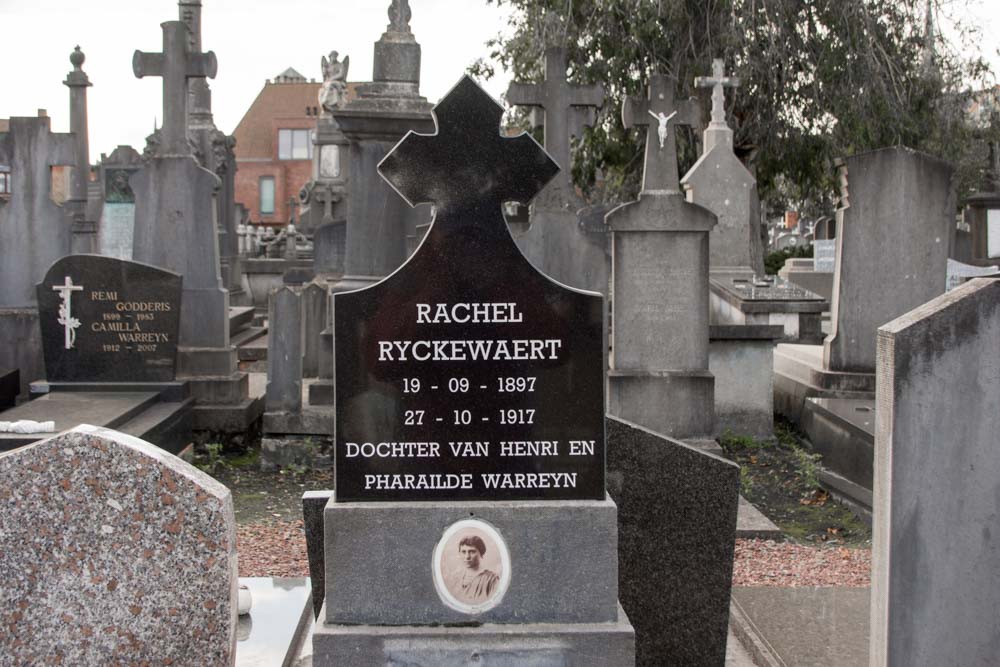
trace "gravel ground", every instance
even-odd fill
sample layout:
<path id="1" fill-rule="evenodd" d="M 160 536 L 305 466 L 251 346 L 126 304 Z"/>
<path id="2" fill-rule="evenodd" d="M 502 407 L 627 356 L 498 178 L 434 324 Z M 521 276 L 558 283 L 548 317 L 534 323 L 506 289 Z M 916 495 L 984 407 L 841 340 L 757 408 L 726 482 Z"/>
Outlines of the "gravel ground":
<path id="1" fill-rule="evenodd" d="M 751 540 L 737 539 L 733 581 L 734 586 L 831 586 L 858 587 L 870 585 L 871 549 L 828 546 L 809 546 L 769 540 Z M 249 577 L 278 576 L 308 576 L 308 565 L 302 521 L 276 521 L 239 526 L 237 530 L 240 576 Z"/>
<path id="2" fill-rule="evenodd" d="M 870 585 L 871 554 L 870 548 L 852 548 L 832 546 L 810 546 L 770 540 L 749 540 L 737 539 L 736 544 L 733 581 L 734 586 L 770 586 L 793 587 L 805 586 L 838 587 L 862 587 Z"/>

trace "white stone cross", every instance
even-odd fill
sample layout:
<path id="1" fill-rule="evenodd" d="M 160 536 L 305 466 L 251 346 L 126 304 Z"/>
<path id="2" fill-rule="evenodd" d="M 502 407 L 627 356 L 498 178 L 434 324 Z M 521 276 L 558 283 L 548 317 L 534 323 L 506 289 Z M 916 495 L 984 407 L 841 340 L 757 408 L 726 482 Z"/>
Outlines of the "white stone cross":
<path id="1" fill-rule="evenodd" d="M 725 122 L 725 111 L 724 106 L 725 102 L 724 87 L 737 87 L 741 84 L 737 77 L 728 77 L 724 75 L 724 64 L 722 59 L 713 59 L 713 75 L 709 77 L 696 77 L 694 82 L 696 87 L 701 88 L 711 87 L 713 89 L 712 96 L 712 108 L 710 128 L 728 127 Z"/>
<path id="2" fill-rule="evenodd" d="M 58 312 L 59 316 L 58 323 L 64 325 L 64 341 L 65 349 L 72 349 L 75 343 L 76 337 L 75 329 L 80 326 L 80 321 L 71 316 L 71 294 L 75 291 L 83 291 L 83 286 L 74 285 L 71 277 L 66 276 L 62 285 L 56 285 L 52 286 L 53 291 L 58 291 L 62 302 Z"/>

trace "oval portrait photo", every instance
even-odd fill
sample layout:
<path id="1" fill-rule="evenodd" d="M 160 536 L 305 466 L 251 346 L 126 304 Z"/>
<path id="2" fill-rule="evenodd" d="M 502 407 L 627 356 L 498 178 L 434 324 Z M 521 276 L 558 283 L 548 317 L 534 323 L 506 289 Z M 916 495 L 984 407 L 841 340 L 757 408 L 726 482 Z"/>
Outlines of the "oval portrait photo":
<path id="1" fill-rule="evenodd" d="M 492 608 L 500 603 L 508 587 L 511 576 L 510 558 L 507 546 L 497 529 L 484 521 L 473 519 L 467 519 L 456 522 L 447 528 L 436 546 L 432 562 L 432 568 L 435 587 L 441 599 L 448 607 L 464 613 L 477 614 Z"/>

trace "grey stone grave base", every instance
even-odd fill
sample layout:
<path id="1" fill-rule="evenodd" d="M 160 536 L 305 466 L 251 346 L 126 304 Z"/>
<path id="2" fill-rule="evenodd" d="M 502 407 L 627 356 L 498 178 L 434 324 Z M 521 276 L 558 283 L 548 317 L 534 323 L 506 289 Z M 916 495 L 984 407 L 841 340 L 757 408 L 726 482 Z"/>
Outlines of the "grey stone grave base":
<path id="1" fill-rule="evenodd" d="M 783 337 L 783 327 L 772 325 L 711 325 L 710 330 L 709 369 L 715 378 L 715 433 L 720 434 L 730 433 L 764 439 L 773 437 L 773 355 L 774 341 Z"/>
<path id="2" fill-rule="evenodd" d="M 603 667 L 635 664 L 635 634 L 621 606 L 616 606 L 616 619 L 603 623 L 534 623 L 510 625 L 488 623 L 474 627 L 409 626 L 399 627 L 364 625 L 316 625 L 313 638 L 313 664 L 317 666 L 348 665 L 355 667 L 394 665 L 413 667 L 466 667 L 471 664 L 498 667 Z"/>
<path id="3" fill-rule="evenodd" d="M 714 432 L 714 411 L 705 407 L 714 405 L 714 389 L 715 379 L 710 371 L 627 371 L 609 370 L 608 375 L 608 412 L 624 420 L 641 424 L 659 433 L 666 433 L 678 438 L 710 437 Z"/>
<path id="4" fill-rule="evenodd" d="M 193 399 L 188 396 L 187 385 L 183 383 L 139 383 L 135 385 L 116 385 L 111 383 L 79 385 L 64 383 L 55 387 L 46 383 L 34 383 L 31 392 L 38 397 L 1 414 L 4 421 L 30 420 L 35 421 L 54 421 L 54 431 L 49 433 L 23 434 L 8 433 L 0 434 L 0 450 L 7 450 L 26 445 L 52 436 L 56 433 L 73 428 L 82 423 L 91 423 L 99 427 L 110 428 L 146 441 L 177 455 L 188 445 L 193 421 Z M 47 393 L 39 393 L 43 386 Z"/>
<path id="5" fill-rule="evenodd" d="M 616 549 L 618 536 L 617 508 L 609 498 L 602 501 L 561 501 L 328 503 L 325 510 L 326 623 L 398 625 L 488 623 L 616 623 L 618 590 Z M 432 555 L 445 530 L 458 520 L 476 518 L 495 526 L 509 548 L 511 573 L 510 585 L 500 604 L 473 617 L 449 608 L 439 597 L 432 579 Z"/>
<path id="6" fill-rule="evenodd" d="M 829 302 L 832 298 L 833 284 L 833 272 L 816 271 L 814 267 L 814 260 L 810 258 L 789 258 L 778 272 L 778 276 L 804 289 L 820 295 Z"/>
<path id="7" fill-rule="evenodd" d="M 823 364 L 823 347 L 818 345 L 778 344 L 774 351 L 774 410 L 798 425 L 801 420 L 806 399 L 810 397 L 864 399 L 873 400 L 875 395 L 875 373 L 842 372 L 826 370 Z"/>

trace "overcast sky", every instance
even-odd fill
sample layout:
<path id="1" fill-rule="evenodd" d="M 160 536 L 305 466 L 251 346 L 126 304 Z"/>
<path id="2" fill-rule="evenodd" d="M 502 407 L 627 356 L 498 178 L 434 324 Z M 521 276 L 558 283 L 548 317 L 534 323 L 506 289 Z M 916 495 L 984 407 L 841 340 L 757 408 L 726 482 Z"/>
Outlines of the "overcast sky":
<path id="1" fill-rule="evenodd" d="M 129 144 L 141 151 L 155 120 L 161 121 L 161 78 L 135 79 L 130 66 L 134 49 L 159 53 L 162 47 L 161 21 L 178 19 L 176 0 L 0 0 L 0 24 L 4 28 L 0 48 L 3 75 L 0 79 L 0 118 L 35 115 L 38 108 L 48 109 L 54 131 L 68 132 L 68 89 L 61 84 L 72 67 L 67 57 L 78 43 L 86 55 L 85 69 L 94 85 L 88 91 L 91 162 L 121 144 Z M 349 81 L 371 80 L 373 44 L 386 28 L 388 0 L 203 0 L 203 48 L 215 51 L 219 65 L 217 78 L 211 81 L 216 126 L 230 134 L 267 80 L 291 66 L 308 78 L 321 79 L 320 57 L 333 49 L 350 56 Z M 481 0 L 410 0 L 413 15 L 410 27 L 422 48 L 421 93 L 435 103 L 459 78 L 470 63 L 489 54 L 484 42 L 506 28 L 506 12 Z M 981 25 L 986 36 L 980 48 L 991 57 L 995 71 L 1000 72 L 1000 60 L 996 55 L 1000 32 L 1000 0 L 944 0 L 944 14 L 957 13 Z M 485 86 L 492 95 L 499 96 L 507 87 L 509 75 L 501 73 Z"/>

